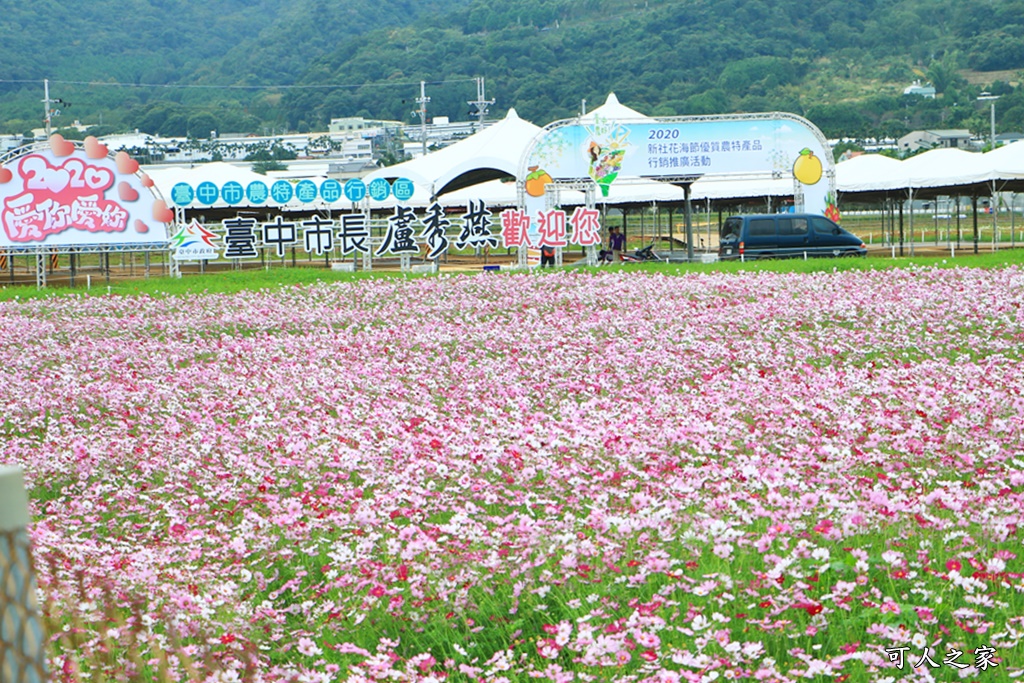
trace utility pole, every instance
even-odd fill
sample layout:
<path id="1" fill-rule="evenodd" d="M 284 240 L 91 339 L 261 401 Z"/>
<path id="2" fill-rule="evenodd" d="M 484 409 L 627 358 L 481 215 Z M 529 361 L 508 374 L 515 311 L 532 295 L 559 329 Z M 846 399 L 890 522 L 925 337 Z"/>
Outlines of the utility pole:
<path id="1" fill-rule="evenodd" d="M 60 115 L 61 111 L 50 106 L 56 104 L 66 107 L 70 105 L 59 98 L 51 99 L 49 95 L 48 83 L 48 79 L 44 79 L 44 98 L 42 101 L 44 105 L 44 126 L 46 137 L 49 138 L 52 131 L 52 117 Z"/>
<path id="2" fill-rule="evenodd" d="M 44 127 L 47 140 L 51 134 L 51 101 L 49 96 L 48 83 L 48 79 L 44 79 L 44 97 L 43 101 L 44 105 Z"/>
<path id="3" fill-rule="evenodd" d="M 990 115 L 991 137 L 990 139 L 991 149 L 994 150 L 996 145 L 995 134 L 995 101 L 999 99 L 1000 95 L 993 95 L 987 91 L 979 94 L 977 98 L 978 101 L 990 101 Z"/>
<path id="4" fill-rule="evenodd" d="M 477 96 L 476 100 L 467 102 L 470 105 L 475 107 L 476 111 L 470 114 L 477 116 L 479 120 L 479 129 L 482 130 L 484 125 L 484 121 L 487 114 L 489 106 L 495 103 L 494 99 L 487 100 L 485 97 L 484 78 L 482 77 L 475 78 L 477 89 Z"/>
<path id="5" fill-rule="evenodd" d="M 415 100 L 419 105 L 418 116 L 419 114 L 421 122 L 422 148 L 422 153 L 425 157 L 427 153 L 426 114 L 426 105 L 431 99 L 425 95 L 425 82 L 421 80 L 420 97 Z"/>

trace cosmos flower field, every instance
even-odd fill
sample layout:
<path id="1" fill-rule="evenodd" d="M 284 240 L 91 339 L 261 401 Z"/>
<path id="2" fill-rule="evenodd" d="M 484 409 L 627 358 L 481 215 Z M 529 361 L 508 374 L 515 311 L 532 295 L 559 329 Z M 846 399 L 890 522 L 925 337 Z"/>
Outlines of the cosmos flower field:
<path id="1" fill-rule="evenodd" d="M 818 273 L 662 274 L 621 271 L 395 279 L 297 286 L 227 295 L 63 297 L 0 305 L 4 412 L 3 463 L 24 465 L 35 521 L 31 534 L 48 614 L 58 626 L 50 665 L 58 680 L 159 671 L 163 680 L 354 681 L 590 681 L 1013 680 L 1024 672 L 1024 353 L 1024 270 L 914 269 Z"/>

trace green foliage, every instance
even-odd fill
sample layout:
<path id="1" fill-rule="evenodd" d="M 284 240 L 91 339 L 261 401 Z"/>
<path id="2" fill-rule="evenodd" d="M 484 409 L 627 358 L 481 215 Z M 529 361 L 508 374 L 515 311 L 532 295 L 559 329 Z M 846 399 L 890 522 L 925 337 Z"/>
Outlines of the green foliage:
<path id="1" fill-rule="evenodd" d="M 292 149 L 276 141 L 271 144 L 265 144 L 261 146 L 253 146 L 254 151 L 250 152 L 245 158 L 246 161 L 256 161 L 260 162 L 292 160 L 297 158 L 297 153 Z M 281 169 L 267 169 L 270 170 L 283 170 Z"/>
<path id="2" fill-rule="evenodd" d="M 266 175 L 268 171 L 282 171 L 287 170 L 287 166 L 279 161 L 268 159 L 256 161 L 252 166 L 253 172 L 262 175 Z"/>
<path id="3" fill-rule="evenodd" d="M 860 144 L 849 142 L 841 142 L 834 146 L 832 152 L 833 152 L 834 160 L 838 162 L 847 151 L 859 151 L 863 152 L 864 148 Z"/>
<path id="4" fill-rule="evenodd" d="M 957 53 L 949 53 L 939 60 L 933 61 L 926 72 L 928 79 L 935 88 L 938 94 L 947 94 L 951 89 L 963 86 L 967 83 L 959 73 L 959 61 Z"/>
<path id="5" fill-rule="evenodd" d="M 808 109 L 806 116 L 818 126 L 826 136 L 831 137 L 849 136 L 854 137 L 866 136 L 869 130 L 867 118 L 857 109 L 845 103 L 815 105 Z"/>
<path id="6" fill-rule="evenodd" d="M 51 78 L 51 95 L 75 103 L 69 114 L 85 122 L 102 120 L 108 128 L 180 137 L 230 133 L 325 130 L 330 118 L 354 115 L 414 122 L 420 80 L 429 81 L 429 113 L 463 121 L 475 90 L 474 77 L 485 76 L 495 116 L 514 106 L 520 115 L 541 125 L 579 113 L 581 99 L 596 107 L 611 91 L 636 110 L 665 116 L 779 110 L 805 115 L 830 135 L 881 137 L 922 126 L 986 128 L 976 97 L 982 86 L 969 84 L 961 70 L 1024 70 L 1024 0 L 912 0 L 844 2 L 800 0 L 512 0 L 498 4 L 484 0 L 444 0 L 435 4 L 396 0 L 329 2 L 325 0 L 224 0 L 218 3 L 141 2 L 130 5 L 102 0 L 59 11 L 68 0 L 52 0 L 46 12 L 30 6 L 7 8 L 0 30 L 0 49 L 8 79 L 0 84 L 0 130 L 17 133 L 40 125 L 41 78 Z M 999 130 L 1024 128 L 1020 88 L 1007 85 L 996 112 Z M 914 76 L 933 83 L 942 96 L 936 101 L 903 97 L 902 90 Z M 49 39 L 65 35 L 74 49 L 50 49 Z"/>
<path id="7" fill-rule="evenodd" d="M 745 91 L 757 86 L 767 89 L 774 89 L 781 85 L 787 85 L 794 82 L 797 70 L 789 59 L 770 56 L 758 56 L 744 59 L 727 64 L 718 80 L 721 87 L 728 91 Z"/>

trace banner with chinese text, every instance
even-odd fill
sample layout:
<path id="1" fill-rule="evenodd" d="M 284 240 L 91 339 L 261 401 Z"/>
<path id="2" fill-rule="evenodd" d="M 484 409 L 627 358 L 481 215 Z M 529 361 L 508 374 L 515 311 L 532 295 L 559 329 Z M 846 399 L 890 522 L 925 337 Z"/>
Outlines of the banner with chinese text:
<path id="1" fill-rule="evenodd" d="M 165 249 L 168 241 L 168 223 L 173 222 L 173 212 L 157 195 L 149 178 L 139 171 L 139 163 L 122 151 L 112 157 L 105 146 L 89 137 L 81 147 L 54 134 L 48 144 L 26 148 L 25 152 L 10 159 L 0 169 L 0 222 L 3 228 L 0 238 L 0 247 L 29 248 L 148 245 Z"/>

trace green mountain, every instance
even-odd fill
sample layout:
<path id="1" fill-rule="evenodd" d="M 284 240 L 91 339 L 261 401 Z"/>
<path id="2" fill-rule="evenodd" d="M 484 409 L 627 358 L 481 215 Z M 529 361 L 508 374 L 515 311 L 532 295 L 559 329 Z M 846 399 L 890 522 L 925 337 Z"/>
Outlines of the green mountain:
<path id="1" fill-rule="evenodd" d="M 1 2 L 0 43 L 0 132 L 17 133 L 43 125 L 43 79 L 50 79 L 50 96 L 65 101 L 55 125 L 75 118 L 111 130 L 139 128 L 147 132 L 183 135 L 188 131 L 258 131 L 264 127 L 281 129 L 285 119 L 279 105 L 283 92 L 309 74 L 310 64 L 345 40 L 373 29 L 408 25 L 421 19 L 424 10 L 452 10 L 464 4 L 462 0 L 441 0 L 428 5 L 407 0 L 169 0 L 39 0 L 34 3 Z"/>
<path id="2" fill-rule="evenodd" d="M 989 105 L 976 99 L 983 88 L 1001 97 L 996 106 L 998 130 L 1024 130 L 1024 0 L 520 0 L 448 0 L 427 5 L 395 0 L 214 0 L 206 4 L 174 0 L 96 0 L 72 5 L 69 0 L 42 0 L 29 8 L 7 7 L 0 29 L 0 51 L 9 76 L 0 82 L 0 128 L 15 132 L 40 125 L 43 78 L 51 78 L 51 95 L 73 103 L 63 116 L 120 128 L 173 135 L 211 131 L 323 130 L 330 118 L 355 115 L 413 122 L 420 81 L 427 81 L 428 113 L 463 120 L 476 93 L 475 77 L 484 77 L 496 117 L 511 107 L 538 125 L 577 114 L 585 101 L 597 107 L 611 91 L 631 107 L 656 116 L 783 110 L 805 115 L 831 136 L 894 136 L 922 126 L 988 131 Z M 940 94 L 935 100 L 903 95 L 903 88 L 916 79 L 933 83 Z"/>

